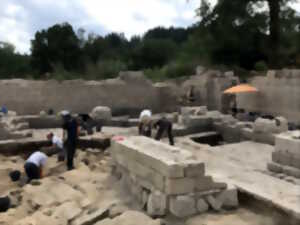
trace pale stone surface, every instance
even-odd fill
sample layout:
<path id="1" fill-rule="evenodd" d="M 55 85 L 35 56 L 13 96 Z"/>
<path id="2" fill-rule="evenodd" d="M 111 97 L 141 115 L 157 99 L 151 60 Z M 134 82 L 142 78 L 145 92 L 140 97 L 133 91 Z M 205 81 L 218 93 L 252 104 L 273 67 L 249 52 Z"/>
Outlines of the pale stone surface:
<path id="1" fill-rule="evenodd" d="M 47 216 L 41 213 L 42 212 L 38 212 L 30 216 L 29 216 L 18 221 L 13 224 L 14 225 L 51 225 L 66 225 L 68 221 L 60 219 L 56 219 L 52 217 Z"/>
<path id="2" fill-rule="evenodd" d="M 169 145 L 164 143 L 160 142 L 144 137 L 134 137 L 126 137 L 125 140 L 118 142 L 113 142 L 111 150 L 114 158 L 116 154 L 117 155 L 125 155 L 131 160 L 135 160 L 147 167 L 154 169 L 163 175 L 170 178 L 177 178 L 184 177 L 184 163 L 188 160 L 193 159 L 193 155 L 189 152 Z M 151 151 L 148 150 L 151 149 Z"/>
<path id="3" fill-rule="evenodd" d="M 205 149 L 201 149 L 201 145 L 197 145 L 190 140 L 185 138 L 177 138 L 177 144 L 178 146 L 189 150 L 197 156 L 197 158 L 205 163 L 206 172 L 214 177 L 214 178 L 227 183 L 235 185 L 240 189 L 256 198 L 263 199 L 268 203 L 274 204 L 281 209 L 289 213 L 292 217 L 296 217 L 300 218 L 300 211 L 299 200 L 300 190 L 298 185 L 281 180 L 266 173 L 267 169 L 266 167 L 267 163 L 271 161 L 271 155 L 274 150 L 274 146 L 249 141 L 227 145 L 214 147 L 206 147 Z M 282 196 L 290 196 L 287 198 Z M 186 144 L 191 142 L 191 145 Z"/>
<path id="4" fill-rule="evenodd" d="M 161 225 L 161 221 L 158 219 L 159 220 L 154 220 L 149 217 L 146 215 L 140 212 L 134 211 L 128 211 L 117 217 L 113 219 L 106 219 L 101 221 L 97 223 L 94 224 L 97 225 L 142 225 L 140 224 L 147 225 Z"/>
<path id="5" fill-rule="evenodd" d="M 62 202 L 75 200 L 79 200 L 83 198 L 83 194 L 80 192 L 74 189 L 68 185 L 60 182 L 51 178 L 46 178 L 42 180 L 41 185 L 37 186 L 27 185 L 24 189 L 25 193 L 29 196 L 30 196 L 31 201 L 36 205 L 43 206 L 47 206 L 52 205 L 58 202 Z"/>
<path id="6" fill-rule="evenodd" d="M 194 198 L 189 196 L 178 196 L 170 199 L 170 212 L 177 217 L 182 218 L 188 217 L 193 215 L 197 213 L 196 206 L 196 202 Z"/>
<path id="7" fill-rule="evenodd" d="M 71 202 L 67 202 L 55 208 L 55 210 L 52 216 L 53 217 L 59 219 L 63 219 L 69 221 L 73 219 L 77 216 L 82 212 L 82 209 L 78 205 L 76 202 L 72 201 Z"/>
<path id="8" fill-rule="evenodd" d="M 92 225 L 101 220 L 109 216 L 109 207 L 111 206 L 106 206 L 108 207 L 98 208 L 99 209 L 92 211 L 94 212 L 87 212 L 85 215 L 81 216 L 73 221 L 72 221 L 71 225 Z"/>

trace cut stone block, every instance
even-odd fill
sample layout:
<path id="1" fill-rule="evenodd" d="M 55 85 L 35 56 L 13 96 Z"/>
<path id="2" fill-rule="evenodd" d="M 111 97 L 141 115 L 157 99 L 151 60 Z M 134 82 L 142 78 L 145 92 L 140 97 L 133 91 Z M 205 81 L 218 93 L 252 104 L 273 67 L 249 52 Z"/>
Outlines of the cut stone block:
<path id="1" fill-rule="evenodd" d="M 210 195 L 211 196 L 208 196 L 207 195 L 206 200 L 211 208 L 216 211 L 220 211 L 222 207 L 222 202 L 214 197 Z"/>
<path id="2" fill-rule="evenodd" d="M 225 209 L 234 209 L 238 208 L 239 205 L 238 194 L 237 188 L 233 186 L 231 186 L 226 190 L 222 191 L 221 193 L 217 194 L 216 199 L 216 201 L 221 203 L 222 207 Z"/>
<path id="3" fill-rule="evenodd" d="M 280 165 L 274 162 L 270 163 L 268 163 L 267 166 L 268 170 L 269 170 L 276 173 L 282 173 L 283 171 L 283 167 Z"/>
<path id="4" fill-rule="evenodd" d="M 192 178 L 181 178 L 177 179 L 168 179 L 166 180 L 165 193 L 169 195 L 175 195 L 186 194 L 191 193 L 195 191 L 196 184 L 196 180 Z"/>
<path id="5" fill-rule="evenodd" d="M 142 178 L 147 180 L 156 188 L 162 191 L 164 190 L 164 177 L 160 174 L 158 173 L 154 170 L 150 168 L 148 168 L 134 161 L 128 161 L 128 170 L 132 173 Z"/>
<path id="6" fill-rule="evenodd" d="M 185 178 L 186 177 L 200 177 L 205 175 L 205 167 L 204 163 L 200 163 L 197 161 L 190 161 L 190 163 L 189 161 L 184 169 Z"/>
<path id="7" fill-rule="evenodd" d="M 199 200 L 198 198 L 197 205 L 197 209 L 198 213 L 204 213 L 208 211 L 209 210 L 209 206 L 205 200 L 201 198 Z"/>
<path id="8" fill-rule="evenodd" d="M 134 160 L 147 167 L 151 168 L 155 170 L 159 173 L 168 178 L 179 178 L 184 177 L 184 169 L 185 161 L 193 159 L 193 154 L 185 150 L 170 146 L 168 144 L 162 143 L 145 137 L 137 136 L 130 136 L 132 137 L 127 137 L 122 141 L 113 142 L 111 150 L 114 159 L 118 155 L 122 155 L 123 158 L 129 160 Z"/>
<path id="9" fill-rule="evenodd" d="M 147 213 L 151 216 L 162 216 L 166 214 L 167 204 L 167 196 L 164 194 L 158 191 L 155 192 L 150 194 L 148 201 L 147 208 Z"/>
<path id="10" fill-rule="evenodd" d="M 196 206 L 196 202 L 194 198 L 189 196 L 178 196 L 170 199 L 170 211 L 173 215 L 177 217 L 182 218 L 188 217 L 196 214 L 197 213 Z"/>
<path id="11" fill-rule="evenodd" d="M 213 180 L 211 176 L 204 176 L 206 177 L 201 177 L 196 180 L 196 184 L 195 187 L 197 192 L 207 191 L 208 190 L 213 189 L 213 184 L 214 184 Z"/>

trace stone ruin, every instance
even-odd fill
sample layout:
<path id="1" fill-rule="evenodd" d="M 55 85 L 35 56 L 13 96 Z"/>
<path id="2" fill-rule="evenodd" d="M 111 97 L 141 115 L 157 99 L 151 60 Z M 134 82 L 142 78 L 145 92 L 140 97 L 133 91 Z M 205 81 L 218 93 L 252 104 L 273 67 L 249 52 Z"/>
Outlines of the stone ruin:
<path id="1" fill-rule="evenodd" d="M 113 141 L 110 151 L 115 164 L 115 174 L 121 177 L 122 183 L 139 202 L 142 208 L 146 209 L 149 215 L 154 216 L 163 216 L 169 213 L 177 217 L 182 218 L 205 212 L 212 208 L 219 211 L 223 208 L 234 208 L 238 207 L 237 189 L 232 187 L 228 188 L 226 183 L 219 182 L 215 182 L 212 177 L 205 173 L 205 164 L 194 159 L 193 155 L 189 152 L 178 148 L 143 137 L 132 136 L 121 140 L 117 140 Z"/>
<path id="2" fill-rule="evenodd" d="M 273 172 L 286 175 L 291 176 L 298 178 L 300 178 L 300 135 L 299 131 L 290 131 L 288 132 L 282 133 L 276 136 L 275 150 L 272 154 L 272 162 L 268 163 L 268 169 Z"/>

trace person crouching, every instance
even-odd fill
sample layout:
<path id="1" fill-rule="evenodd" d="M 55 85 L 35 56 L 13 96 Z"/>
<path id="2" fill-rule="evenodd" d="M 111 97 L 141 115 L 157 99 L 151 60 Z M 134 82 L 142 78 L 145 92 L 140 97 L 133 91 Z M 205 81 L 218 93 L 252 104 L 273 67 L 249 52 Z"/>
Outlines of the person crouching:
<path id="1" fill-rule="evenodd" d="M 37 151 L 30 155 L 30 156 L 26 161 L 24 166 L 25 172 L 28 178 L 28 184 L 31 180 L 36 179 L 41 179 L 43 176 L 43 169 L 47 161 L 47 155 L 39 151 Z"/>

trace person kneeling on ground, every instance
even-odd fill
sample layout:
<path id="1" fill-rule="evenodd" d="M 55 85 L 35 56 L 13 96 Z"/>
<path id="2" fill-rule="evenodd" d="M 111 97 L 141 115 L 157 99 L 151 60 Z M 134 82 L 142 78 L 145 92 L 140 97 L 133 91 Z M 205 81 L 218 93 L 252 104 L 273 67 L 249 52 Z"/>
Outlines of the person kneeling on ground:
<path id="1" fill-rule="evenodd" d="M 156 135 L 155 140 L 160 140 L 165 131 L 166 131 L 168 136 L 170 145 L 174 146 L 174 140 L 172 132 L 172 124 L 166 117 L 162 117 L 162 118 L 158 120 L 158 121 L 154 123 L 154 128 L 156 129 L 158 128 L 157 134 Z"/>
<path id="2" fill-rule="evenodd" d="M 44 153 L 37 151 L 30 155 L 30 156 L 26 161 L 24 167 L 26 174 L 28 178 L 28 184 L 31 180 L 36 179 L 41 179 L 43 176 L 43 168 L 45 165 L 47 161 L 47 157 Z"/>
<path id="3" fill-rule="evenodd" d="M 63 146 L 63 142 L 62 139 L 52 133 L 52 132 L 47 135 L 47 139 L 52 142 L 52 146 L 48 149 L 51 150 L 53 152 L 58 153 L 58 161 L 61 162 L 59 161 L 63 161 L 65 160 L 65 156 L 66 154 Z"/>
<path id="4" fill-rule="evenodd" d="M 65 140 L 64 145 L 66 149 L 67 155 L 67 166 L 68 170 L 70 170 L 74 169 L 73 161 L 76 149 L 77 142 L 79 131 L 79 127 L 76 118 L 73 118 L 68 111 L 63 111 L 62 115 L 64 120 L 63 129 L 63 140 Z"/>
<path id="5" fill-rule="evenodd" d="M 151 126 L 152 126 L 151 122 L 151 118 L 152 114 L 150 110 L 143 110 L 140 115 L 139 119 L 139 121 L 140 119 L 138 128 L 139 130 L 139 135 L 142 135 L 147 137 L 151 137 L 152 133 L 152 129 Z"/>

